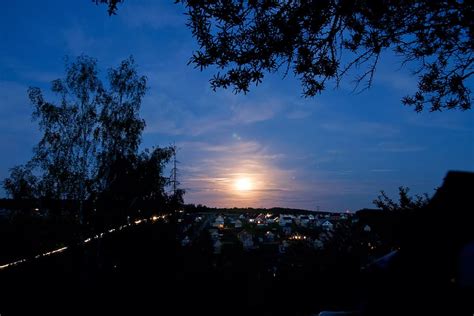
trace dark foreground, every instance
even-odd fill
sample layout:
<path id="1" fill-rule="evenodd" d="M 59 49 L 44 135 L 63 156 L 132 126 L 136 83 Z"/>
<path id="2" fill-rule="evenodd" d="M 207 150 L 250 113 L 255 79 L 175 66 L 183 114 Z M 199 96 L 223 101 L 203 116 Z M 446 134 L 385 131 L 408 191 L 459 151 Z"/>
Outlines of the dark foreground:
<path id="1" fill-rule="evenodd" d="M 288 267 L 288 271 L 281 271 L 278 277 L 265 269 L 274 258 L 259 254 L 233 252 L 229 258 L 224 252 L 217 261 L 206 240 L 198 240 L 192 248 L 181 248 L 176 241 L 175 226 L 166 222 L 133 226 L 123 231 L 107 235 L 102 240 L 94 240 L 86 245 L 70 248 L 62 253 L 0 271 L 1 293 L 0 297 L 1 315 L 59 314 L 64 315 L 120 314 L 147 315 L 309 315 L 325 308 L 348 308 L 356 306 L 356 289 L 341 285 L 355 281 L 347 279 L 348 271 L 342 270 L 342 265 L 348 262 L 341 261 L 340 272 L 314 282 L 317 272 L 304 265 Z"/>
<path id="2" fill-rule="evenodd" d="M 322 266 L 312 265 L 310 256 L 301 252 L 291 261 L 280 263 L 281 268 L 276 277 L 267 268 L 275 258 L 261 253 L 248 253 L 236 251 L 214 255 L 205 238 L 196 241 L 193 247 L 183 248 L 176 241 L 176 226 L 169 223 L 152 223 L 130 227 L 84 245 L 70 248 L 64 252 L 0 271 L 1 294 L 0 299 L 1 315 L 113 315 L 117 314 L 140 315 L 311 315 L 323 310 L 352 310 L 360 308 L 368 298 L 375 311 L 374 315 L 427 315 L 437 310 L 444 315 L 470 315 L 469 298 L 465 292 L 458 292 L 448 286 L 439 288 L 435 281 L 431 286 L 429 278 L 420 282 L 417 268 L 407 267 L 402 274 L 390 274 L 390 287 L 385 286 L 377 274 L 370 277 L 349 268 L 358 266 L 348 258 L 335 258 L 323 272 L 317 270 Z"/>

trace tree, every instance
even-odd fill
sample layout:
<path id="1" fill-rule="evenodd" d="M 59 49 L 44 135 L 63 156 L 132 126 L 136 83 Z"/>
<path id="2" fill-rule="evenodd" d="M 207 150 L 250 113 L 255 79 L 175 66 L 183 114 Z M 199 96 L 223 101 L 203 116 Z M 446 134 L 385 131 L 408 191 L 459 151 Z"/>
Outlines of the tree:
<path id="1" fill-rule="evenodd" d="M 142 99 L 146 92 L 146 77 L 138 75 L 132 58 L 122 61 L 118 68 L 109 70 L 108 76 L 110 84 L 110 93 L 102 95 L 101 101 L 102 107 L 99 119 L 101 123 L 100 135 L 101 151 L 99 155 L 98 178 L 99 190 L 104 190 L 113 182 L 117 174 L 113 168 L 121 161 L 132 161 L 137 154 L 142 132 L 145 126 L 145 121 L 139 117 L 139 112 Z"/>
<path id="2" fill-rule="evenodd" d="M 190 63 L 201 70 L 213 66 L 219 70 L 210 81 L 213 89 L 233 87 L 235 92 L 248 92 L 251 85 L 261 83 L 265 75 L 284 69 L 285 76 L 290 70 L 301 80 L 304 96 L 311 97 L 321 93 L 330 82 L 337 87 L 350 71 L 360 70 L 355 78 L 355 90 L 364 90 L 372 85 L 377 65 L 383 52 L 392 51 L 400 57 L 403 65 L 411 64 L 414 68 L 414 74 L 418 76 L 418 90 L 412 95 L 405 96 L 402 101 L 406 105 L 413 106 L 417 113 L 428 107 L 431 112 L 446 109 L 471 109 L 471 92 L 466 83 L 474 73 L 473 58 L 474 36 L 472 18 L 474 14 L 474 6 L 471 1 L 453 0 L 432 1 L 428 0 L 417 1 L 371 0 L 350 1 L 344 0 L 247 0 L 174 0 L 185 5 L 189 19 L 187 24 L 200 47 L 191 58 Z M 94 2 L 108 4 L 109 14 L 115 14 L 120 0 L 97 0 Z"/>
<path id="3" fill-rule="evenodd" d="M 172 155 L 172 148 L 156 148 L 151 151 L 146 150 L 140 153 L 139 148 L 145 123 L 139 116 L 140 105 L 146 92 L 146 77 L 138 75 L 133 57 L 123 60 L 118 67 L 110 69 L 107 74 L 108 84 L 104 85 L 100 78 L 96 60 L 87 56 L 81 56 L 72 62 L 67 62 L 65 79 L 53 80 L 51 90 L 58 98 L 54 101 L 46 101 L 40 88 L 29 88 L 28 93 L 30 100 L 34 107 L 33 119 L 38 121 L 42 136 L 34 151 L 34 157 L 26 165 L 13 168 L 10 177 L 4 181 L 4 189 L 14 198 L 28 198 L 37 197 L 58 200 L 71 200 L 80 202 L 79 217 L 81 221 L 84 217 L 83 202 L 87 200 L 94 202 L 98 199 L 119 201 L 123 207 L 129 207 L 136 200 L 154 200 L 164 204 L 168 200 L 164 188 L 170 180 L 162 175 L 164 166 Z"/>
<path id="4" fill-rule="evenodd" d="M 58 199 L 86 200 L 90 192 L 92 179 L 96 176 L 97 162 L 95 158 L 99 148 L 98 135 L 100 131 L 100 123 L 97 119 L 101 108 L 100 99 L 102 95 L 106 93 L 98 76 L 96 60 L 87 56 L 79 56 L 75 62 L 66 64 L 66 78 L 52 81 L 51 91 L 58 96 L 58 102 L 50 102 L 45 100 L 41 89 L 34 87 L 29 88 L 28 92 L 29 98 L 34 107 L 33 119 L 38 121 L 43 134 L 42 138 L 34 150 L 35 154 L 32 163 L 40 168 L 43 172 L 43 178 L 39 185 L 43 196 Z"/>
<path id="5" fill-rule="evenodd" d="M 408 195 L 409 189 L 408 187 L 399 186 L 399 200 L 397 203 L 388 197 L 384 191 L 381 191 L 381 194 L 373 202 L 377 207 L 385 211 L 391 211 L 416 210 L 421 209 L 425 207 L 429 204 L 430 200 L 429 196 L 426 193 L 422 195 L 417 195 L 413 197 Z"/>
<path id="6" fill-rule="evenodd" d="M 32 199 L 37 197 L 37 178 L 32 174 L 31 169 L 26 166 L 16 166 L 10 170 L 10 177 L 5 179 L 3 183 L 4 188 L 8 195 L 15 199 L 19 200 L 26 199 Z"/>

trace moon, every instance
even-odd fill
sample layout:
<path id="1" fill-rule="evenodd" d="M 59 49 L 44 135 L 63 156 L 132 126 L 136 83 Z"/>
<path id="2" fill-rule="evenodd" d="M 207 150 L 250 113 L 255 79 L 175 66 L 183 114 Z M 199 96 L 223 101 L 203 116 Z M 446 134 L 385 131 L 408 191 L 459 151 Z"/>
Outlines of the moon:
<path id="1" fill-rule="evenodd" d="M 238 178 L 235 182 L 235 189 L 238 191 L 248 191 L 252 190 L 253 186 L 253 185 L 252 181 L 248 178 Z"/>

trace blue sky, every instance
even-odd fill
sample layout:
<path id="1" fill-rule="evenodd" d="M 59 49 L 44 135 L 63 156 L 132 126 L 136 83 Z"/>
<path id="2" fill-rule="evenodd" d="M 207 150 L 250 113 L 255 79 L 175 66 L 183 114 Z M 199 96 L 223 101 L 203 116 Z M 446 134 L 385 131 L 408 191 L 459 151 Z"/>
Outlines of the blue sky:
<path id="1" fill-rule="evenodd" d="M 211 91 L 208 81 L 213 70 L 201 72 L 186 64 L 196 45 L 187 27 L 182 6 L 169 1 L 126 1 L 116 16 L 108 17 L 105 6 L 97 7 L 90 1 L 16 1 L 2 2 L 0 13 L 0 150 L 0 178 L 7 177 L 9 167 L 24 163 L 31 157 L 32 148 L 39 138 L 37 126 L 31 119 L 31 108 L 25 92 L 30 85 L 49 89 L 49 82 L 63 75 L 65 56 L 74 57 L 83 53 L 97 58 L 103 73 L 130 55 L 134 56 L 140 72 L 148 76 L 149 91 L 142 105 L 141 113 L 147 124 L 143 137 L 143 147 L 164 146 L 174 142 L 178 145 L 182 186 L 187 190 L 185 201 L 213 206 L 280 206 L 328 210 L 353 210 L 372 206 L 371 202 L 382 189 L 393 196 L 401 185 L 410 187 L 413 193 L 433 193 L 448 170 L 474 170 L 474 112 L 447 111 L 440 113 L 417 113 L 401 104 L 400 99 L 416 88 L 416 79 L 406 70 L 400 71 L 400 61 L 387 53 L 381 61 L 371 90 L 354 95 L 349 79 L 339 90 L 329 89 L 320 96 L 310 99 L 302 98 L 299 82 L 290 75 L 284 78 L 282 73 L 267 76 L 264 82 L 246 95 L 235 95 L 229 90 Z M 247 178 L 252 187 L 248 192 L 235 190 L 235 180 Z"/>

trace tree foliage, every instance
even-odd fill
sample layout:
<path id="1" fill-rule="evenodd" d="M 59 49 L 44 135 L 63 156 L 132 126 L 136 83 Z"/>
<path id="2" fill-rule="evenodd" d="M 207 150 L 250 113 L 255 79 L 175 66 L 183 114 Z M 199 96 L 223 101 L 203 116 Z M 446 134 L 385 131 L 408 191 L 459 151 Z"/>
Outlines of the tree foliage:
<path id="1" fill-rule="evenodd" d="M 118 8 L 118 4 L 124 1 L 125 0 L 91 0 L 97 4 L 106 4 L 108 7 L 108 13 L 109 15 L 113 15 L 117 13 L 116 12 Z"/>
<path id="2" fill-rule="evenodd" d="M 4 180 L 3 185 L 6 192 L 14 199 L 20 200 L 25 199 L 31 199 L 35 198 L 36 193 L 37 189 L 37 178 L 32 174 L 31 169 L 24 166 L 17 166 L 10 169 L 10 177 Z"/>
<path id="3" fill-rule="evenodd" d="M 39 185 L 42 196 L 58 199 L 71 199 L 82 200 L 86 199 L 91 189 L 91 183 L 96 174 L 98 162 L 95 158 L 99 149 L 99 135 L 102 123 L 97 119 L 101 106 L 100 101 L 101 95 L 106 93 L 102 83 L 98 77 L 97 65 L 95 60 L 86 56 L 81 56 L 75 62 L 66 64 L 66 75 L 64 79 L 57 79 L 52 82 L 51 90 L 59 99 L 55 102 L 46 101 L 40 88 L 34 87 L 29 88 L 28 92 L 29 98 L 34 107 L 33 117 L 38 123 L 43 136 L 34 150 L 35 154 L 31 164 L 40 168 L 43 172 L 43 178 Z"/>
<path id="4" fill-rule="evenodd" d="M 399 188 L 399 200 L 400 201 L 396 202 L 386 195 L 385 191 L 381 191 L 379 196 L 372 202 L 375 206 L 385 211 L 396 211 L 411 210 L 415 210 L 423 208 L 429 204 L 430 199 L 427 194 L 411 196 L 408 193 L 410 188 L 401 186 Z"/>
<path id="5" fill-rule="evenodd" d="M 15 198 L 44 198 L 58 200 L 92 201 L 100 199 L 104 201 L 113 199 L 120 202 L 123 208 L 129 207 L 138 200 L 147 200 L 167 202 L 165 187 L 170 180 L 162 173 L 173 152 L 172 148 L 156 148 L 139 152 L 139 147 L 145 123 L 139 116 L 140 105 L 147 89 L 147 78 L 139 75 L 132 57 L 122 61 L 118 67 L 109 69 L 107 76 L 107 84 L 103 83 L 99 74 L 96 60 L 87 56 L 79 56 L 75 61 L 66 63 L 66 77 L 52 81 L 51 90 L 56 97 L 54 101 L 48 101 L 40 88 L 33 87 L 28 89 L 28 96 L 34 108 L 33 119 L 37 121 L 42 132 L 42 137 L 34 149 L 34 156 L 26 165 L 12 168 L 10 177 L 4 181 L 4 187 L 9 195 Z"/>
<path id="6" fill-rule="evenodd" d="M 355 71 L 356 90 L 364 90 L 372 85 L 377 65 L 383 52 L 392 51 L 400 57 L 403 65 L 410 64 L 418 80 L 418 90 L 412 95 L 405 96 L 401 102 L 412 107 L 419 112 L 428 107 L 431 112 L 446 109 L 471 109 L 471 92 L 466 81 L 474 74 L 473 60 L 474 26 L 472 18 L 474 11 L 473 1 L 451 0 L 434 1 L 364 0 L 355 1 L 341 0 L 175 0 L 185 5 L 189 19 L 187 23 L 199 45 L 189 62 L 201 70 L 213 66 L 219 70 L 210 81 L 213 89 L 233 87 L 236 92 L 248 92 L 251 85 L 260 83 L 266 74 L 283 69 L 285 74 L 291 71 L 301 80 L 304 96 L 311 97 L 321 93 L 330 84 L 339 85 L 349 72 Z M 116 12 L 119 0 L 101 0 L 96 2 L 107 3 L 110 15 Z"/>

